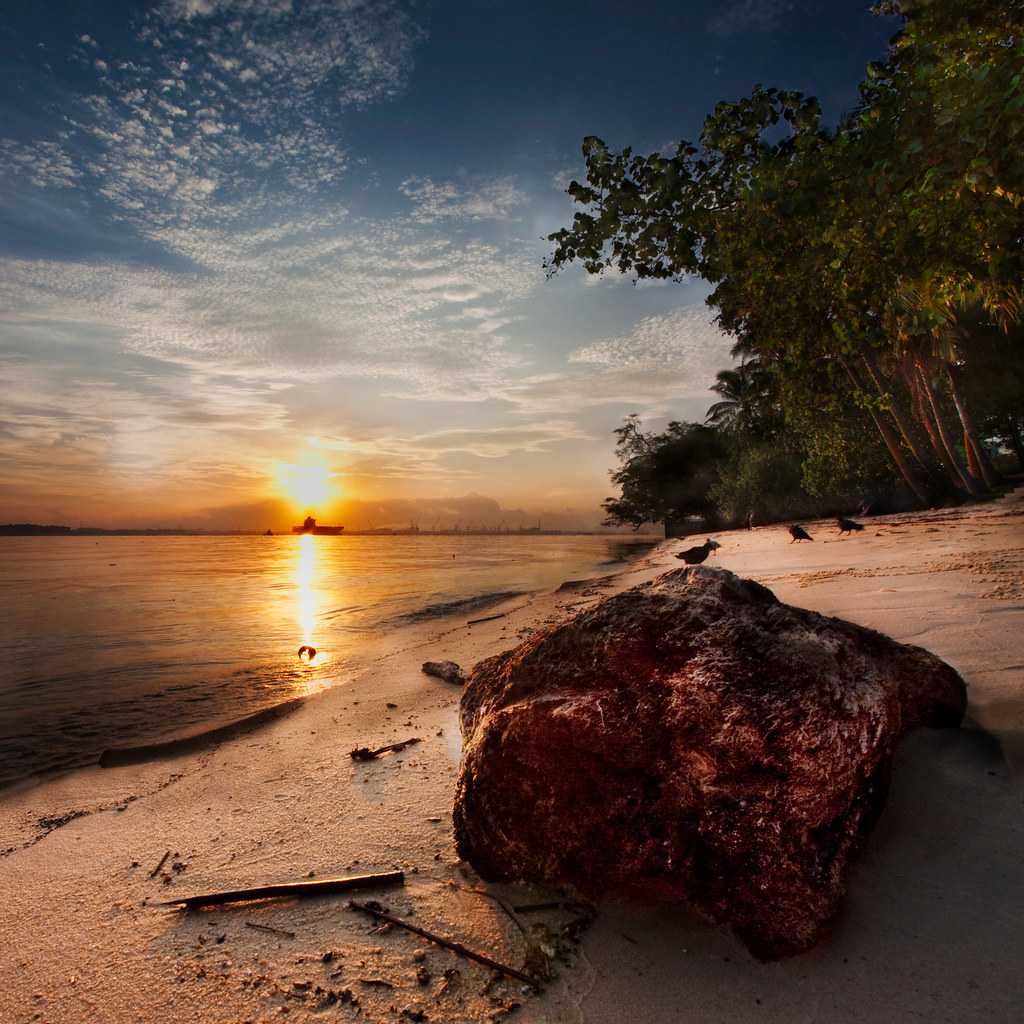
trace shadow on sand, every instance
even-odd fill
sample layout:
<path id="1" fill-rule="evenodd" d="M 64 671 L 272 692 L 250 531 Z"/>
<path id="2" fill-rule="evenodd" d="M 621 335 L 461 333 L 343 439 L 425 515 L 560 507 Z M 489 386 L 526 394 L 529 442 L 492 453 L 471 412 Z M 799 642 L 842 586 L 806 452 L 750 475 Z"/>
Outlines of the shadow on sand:
<path id="1" fill-rule="evenodd" d="M 620 1022 L 624 992 L 629 992 L 630 1019 L 656 1021 L 947 1021 L 1024 1019 L 1024 975 L 1019 964 L 1024 942 L 1024 824 L 1020 782 L 1011 778 L 999 739 L 977 728 L 958 730 L 919 730 L 907 737 L 898 753 L 888 806 L 849 878 L 849 894 L 829 940 L 807 955 L 771 965 L 758 964 L 732 936 L 683 913 L 606 904 L 584 946 L 595 972 L 592 987 L 576 996 L 587 1024 Z M 1019 749 L 1022 738 L 1015 733 L 1005 739 Z"/>

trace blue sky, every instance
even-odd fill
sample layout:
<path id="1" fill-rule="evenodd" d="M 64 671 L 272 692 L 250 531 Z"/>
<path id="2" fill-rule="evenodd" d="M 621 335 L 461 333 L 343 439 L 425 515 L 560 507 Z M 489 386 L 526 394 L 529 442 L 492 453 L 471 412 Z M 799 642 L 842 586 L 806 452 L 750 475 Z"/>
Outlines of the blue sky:
<path id="1" fill-rule="evenodd" d="M 895 23 L 871 16 L 861 0 L 721 0 L 717 3 L 525 3 L 362 0 L 169 0 L 161 4 L 27 2 L 4 14 L 0 92 L 0 520 L 255 526 L 266 515 L 280 463 L 321 465 L 333 472 L 337 493 L 406 516 L 419 503 L 473 493 L 565 523 L 594 524 L 612 460 L 610 431 L 631 411 L 657 428 L 669 417 L 702 419 L 715 371 L 728 364 L 729 343 L 710 323 L 700 282 L 638 287 L 618 277 L 591 279 L 572 269 L 547 282 L 541 266 L 548 234 L 572 217 L 564 187 L 579 170 L 579 141 L 589 133 L 646 152 L 696 134 L 716 101 L 743 95 L 757 82 L 814 92 L 832 117 L 852 105 L 865 62 L 881 54 Z"/>

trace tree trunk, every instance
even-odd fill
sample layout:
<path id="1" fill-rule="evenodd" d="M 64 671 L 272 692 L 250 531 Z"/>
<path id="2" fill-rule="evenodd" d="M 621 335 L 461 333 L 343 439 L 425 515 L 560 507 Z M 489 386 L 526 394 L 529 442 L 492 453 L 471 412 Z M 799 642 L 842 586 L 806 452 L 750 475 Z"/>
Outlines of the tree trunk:
<path id="1" fill-rule="evenodd" d="M 989 489 L 998 487 L 998 476 L 990 462 L 982 444 L 967 402 L 960 385 L 960 370 L 952 363 L 947 363 L 946 368 L 952 395 L 963 428 L 965 440 L 965 450 L 969 457 L 972 451 L 979 471 L 977 474 Z"/>
<path id="2" fill-rule="evenodd" d="M 924 429 L 930 444 L 938 466 L 945 475 L 947 482 L 953 486 L 956 491 L 962 492 L 965 486 L 961 475 L 957 473 L 954 467 L 950 467 L 948 454 L 943 447 L 935 426 L 930 410 L 924 397 L 925 388 L 918 374 L 916 365 L 912 364 L 907 376 L 912 395 L 914 416 Z"/>
<path id="3" fill-rule="evenodd" d="M 899 439 L 880 413 L 869 407 L 867 410 L 880 434 L 894 464 L 908 487 L 924 508 L 929 507 L 929 499 L 926 489 L 909 464 L 900 446 Z M 861 390 L 861 384 L 852 368 L 843 358 L 839 357 L 840 362 L 857 390 Z"/>
<path id="4" fill-rule="evenodd" d="M 928 463 L 916 442 L 911 426 L 907 421 L 894 396 L 890 412 L 904 442 L 922 469 L 927 470 Z M 888 392 L 885 381 L 873 352 L 868 351 L 862 354 L 862 360 L 872 381 L 881 396 Z"/>
<path id="5" fill-rule="evenodd" d="M 937 431 L 937 436 L 943 450 L 951 476 L 958 480 L 961 487 L 973 496 L 979 496 L 981 492 L 977 482 L 965 472 L 957 458 L 944 424 L 928 374 L 920 360 L 914 360 L 923 393 L 931 413 L 931 419 Z"/>
<path id="6" fill-rule="evenodd" d="M 975 450 L 972 445 L 966 430 L 963 430 L 963 444 L 966 457 L 968 472 L 975 477 L 981 479 L 983 475 L 980 465 L 978 462 Z"/>

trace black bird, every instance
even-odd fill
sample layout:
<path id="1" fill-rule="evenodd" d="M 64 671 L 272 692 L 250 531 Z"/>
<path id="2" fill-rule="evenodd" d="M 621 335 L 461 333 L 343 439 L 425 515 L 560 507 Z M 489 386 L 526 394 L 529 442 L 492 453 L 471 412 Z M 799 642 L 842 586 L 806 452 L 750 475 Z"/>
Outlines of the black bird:
<path id="1" fill-rule="evenodd" d="M 863 525 L 853 520 L 841 516 L 837 518 L 837 525 L 839 529 L 839 534 L 841 535 L 846 532 L 858 532 L 864 529 Z"/>
<path id="2" fill-rule="evenodd" d="M 688 564 L 694 565 L 699 564 L 706 560 L 712 551 L 721 547 L 716 541 L 710 539 L 702 545 L 695 546 L 678 553 L 676 557 L 683 560 Z"/>
<path id="3" fill-rule="evenodd" d="M 802 526 L 795 524 L 789 527 L 789 531 L 793 539 L 791 543 L 802 540 L 813 541 L 813 539 Z"/>

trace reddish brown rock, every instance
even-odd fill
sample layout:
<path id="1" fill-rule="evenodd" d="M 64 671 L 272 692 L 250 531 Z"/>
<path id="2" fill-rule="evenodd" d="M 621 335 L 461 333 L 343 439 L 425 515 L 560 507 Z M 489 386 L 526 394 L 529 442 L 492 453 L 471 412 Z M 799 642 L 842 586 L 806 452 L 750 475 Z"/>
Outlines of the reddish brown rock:
<path id="1" fill-rule="evenodd" d="M 913 725 L 957 726 L 965 709 L 965 685 L 954 670 L 927 652 L 849 623 L 781 604 L 768 589 L 724 571 L 699 567 L 679 570 L 616 596 L 474 669 L 461 703 L 464 753 L 454 812 L 458 851 L 487 880 L 522 880 L 568 885 L 589 896 L 606 892 L 688 904 L 715 922 L 729 924 L 755 955 L 766 960 L 811 948 L 839 906 L 848 864 L 884 806 L 894 746 Z"/>

